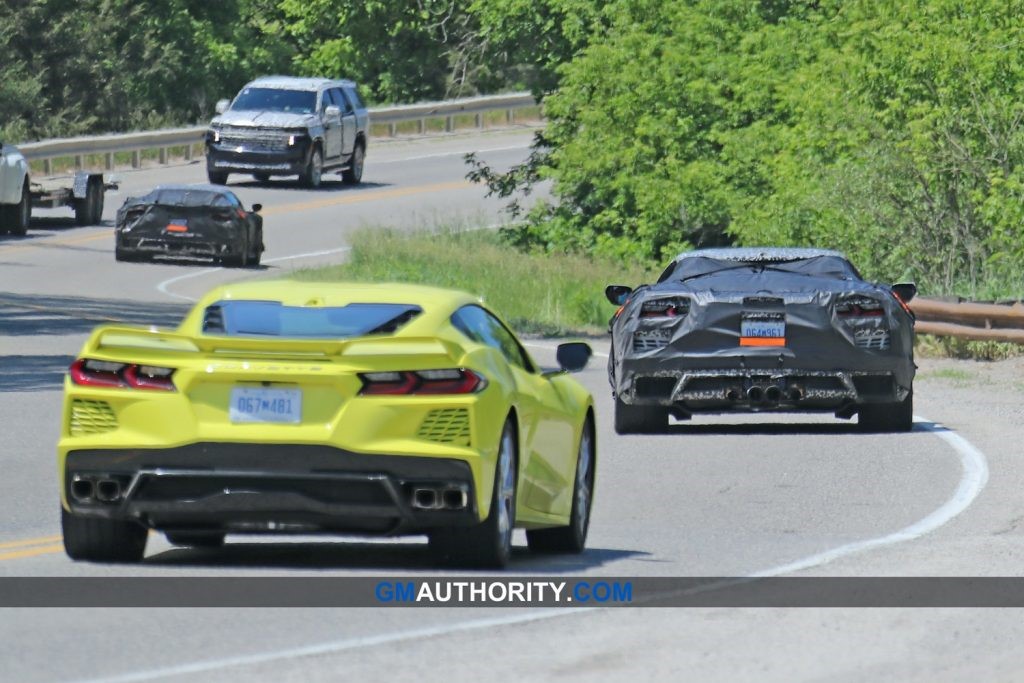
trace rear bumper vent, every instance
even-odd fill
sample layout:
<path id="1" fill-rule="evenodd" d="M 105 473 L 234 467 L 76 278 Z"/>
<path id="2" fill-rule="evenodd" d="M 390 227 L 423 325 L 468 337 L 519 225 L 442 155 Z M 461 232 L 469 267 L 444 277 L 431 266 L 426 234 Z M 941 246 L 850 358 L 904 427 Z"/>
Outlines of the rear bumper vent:
<path id="1" fill-rule="evenodd" d="M 853 383 L 859 397 L 889 398 L 895 396 L 895 386 L 893 377 L 890 375 L 859 375 L 852 378 Z"/>
<path id="2" fill-rule="evenodd" d="M 469 410 L 465 408 L 432 409 L 424 419 L 417 433 L 418 438 L 447 444 L 461 446 L 470 446 L 470 435 Z"/>
<path id="3" fill-rule="evenodd" d="M 118 425 L 116 416 L 110 405 L 104 401 L 81 399 L 76 399 L 72 401 L 69 425 L 69 431 L 72 436 L 79 436 L 107 432 L 117 429 Z"/>
<path id="4" fill-rule="evenodd" d="M 673 392 L 678 381 L 677 377 L 639 377 L 635 379 L 635 388 L 634 393 L 637 398 L 656 399 L 671 399 Z"/>

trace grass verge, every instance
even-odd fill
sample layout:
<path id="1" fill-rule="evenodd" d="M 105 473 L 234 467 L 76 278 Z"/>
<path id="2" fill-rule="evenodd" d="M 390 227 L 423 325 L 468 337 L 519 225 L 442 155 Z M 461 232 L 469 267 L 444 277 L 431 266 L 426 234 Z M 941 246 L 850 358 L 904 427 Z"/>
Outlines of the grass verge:
<path id="1" fill-rule="evenodd" d="M 527 254 L 506 244 L 499 233 L 489 230 L 402 233 L 387 229 L 370 229 L 354 234 L 349 261 L 345 264 L 294 271 L 291 277 L 304 280 L 390 281 L 419 283 L 464 290 L 476 294 L 520 332 L 555 335 L 603 333 L 614 310 L 602 294 L 606 285 L 614 283 L 634 285 L 657 277 L 653 272 L 611 261 L 566 254 Z"/>
<path id="2" fill-rule="evenodd" d="M 607 284 L 618 283 L 632 285 L 656 279 L 657 273 L 638 266 L 630 266 L 610 260 L 563 254 L 525 253 L 507 244 L 498 232 L 487 230 L 457 231 L 453 230 L 405 232 L 376 228 L 354 234 L 349 262 L 340 265 L 298 270 L 291 275 L 297 279 L 411 282 L 465 290 L 480 296 L 520 332 L 550 335 L 603 334 L 614 308 L 604 299 L 603 290 Z M 998 360 L 1024 355 L 1024 345 L 974 341 L 918 335 L 915 352 L 919 357 Z"/>
<path id="3" fill-rule="evenodd" d="M 1024 355 L 1024 345 L 992 341 L 965 340 L 952 337 L 938 337 L 930 335 L 916 335 L 915 353 L 920 357 L 935 358 L 969 359 L 987 361 L 999 361 Z"/>

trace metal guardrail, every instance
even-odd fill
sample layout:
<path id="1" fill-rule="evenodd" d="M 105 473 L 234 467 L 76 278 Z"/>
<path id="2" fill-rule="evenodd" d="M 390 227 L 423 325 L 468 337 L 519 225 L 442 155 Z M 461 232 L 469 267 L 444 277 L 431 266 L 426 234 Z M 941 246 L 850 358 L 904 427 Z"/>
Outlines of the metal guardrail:
<path id="1" fill-rule="evenodd" d="M 909 303 L 916 316 L 915 331 L 919 333 L 954 337 L 967 340 L 1006 342 L 1024 344 L 1024 303 L 1017 301 L 1005 305 L 973 302 L 953 302 L 922 298 L 915 298 Z"/>
<path id="2" fill-rule="evenodd" d="M 29 161 L 43 161 L 45 174 L 51 173 L 51 160 L 58 158 L 73 158 L 75 169 L 83 169 L 86 156 L 101 155 L 105 158 L 103 164 L 107 170 L 113 169 L 115 153 L 131 152 L 133 168 L 141 167 L 141 152 L 154 149 L 159 150 L 159 163 L 167 163 L 170 148 L 184 148 L 184 158 L 189 161 L 193 155 L 193 146 L 202 143 L 207 126 L 59 139 L 19 144 L 19 148 Z M 473 114 L 476 129 L 484 127 L 486 113 L 504 110 L 506 123 L 515 123 L 517 110 L 539 106 L 533 96 L 527 92 L 378 108 L 369 110 L 372 125 L 386 124 L 389 137 L 395 137 L 399 123 L 416 122 L 416 133 L 422 134 L 428 131 L 427 120 L 443 118 L 445 133 L 455 129 L 454 117 Z"/>

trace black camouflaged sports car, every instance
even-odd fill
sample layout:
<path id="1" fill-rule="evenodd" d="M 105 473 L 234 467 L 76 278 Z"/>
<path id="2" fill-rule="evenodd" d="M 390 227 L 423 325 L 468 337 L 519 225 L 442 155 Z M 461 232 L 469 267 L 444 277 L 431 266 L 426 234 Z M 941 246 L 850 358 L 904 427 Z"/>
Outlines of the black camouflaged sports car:
<path id="1" fill-rule="evenodd" d="M 613 284 L 605 290 L 609 300 L 620 307 L 610 323 L 612 338 L 609 375 L 615 401 L 615 428 L 620 434 L 664 431 L 670 415 L 683 420 L 698 412 L 717 413 L 736 411 L 820 411 L 846 418 L 859 414 L 859 424 L 868 431 L 906 431 L 911 428 L 913 407 L 913 315 L 907 305 L 917 291 L 913 284 L 884 285 L 866 282 L 841 253 L 829 250 L 778 248 L 727 248 L 697 250 L 681 254 L 664 271 L 656 284 L 635 288 Z"/>
<path id="2" fill-rule="evenodd" d="M 255 203 L 250 211 L 246 211 L 237 196 L 227 188 L 211 185 L 164 185 L 156 188 L 144 196 L 128 198 L 117 214 L 115 234 L 115 257 L 117 261 L 148 260 L 155 256 L 177 256 L 208 258 L 232 266 L 258 265 L 264 248 L 262 218 L 258 213 L 262 207 Z"/>

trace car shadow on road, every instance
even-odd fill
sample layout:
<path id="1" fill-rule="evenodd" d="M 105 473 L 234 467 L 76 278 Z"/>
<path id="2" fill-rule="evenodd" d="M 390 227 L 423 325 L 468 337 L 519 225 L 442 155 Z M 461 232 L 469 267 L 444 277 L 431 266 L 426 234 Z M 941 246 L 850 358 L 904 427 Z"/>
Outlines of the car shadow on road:
<path id="1" fill-rule="evenodd" d="M 185 255 L 176 255 L 168 256 L 158 255 L 153 257 L 151 261 L 140 262 L 143 266 L 149 263 L 167 266 L 176 266 L 198 268 L 221 268 L 227 271 L 237 272 L 241 274 L 254 271 L 264 271 L 269 270 L 273 267 L 265 264 L 257 265 L 239 266 L 227 265 L 215 259 L 208 257 L 192 257 Z"/>
<path id="2" fill-rule="evenodd" d="M 665 431 L 655 434 L 644 434 L 640 436 L 719 435 L 777 435 L 781 436 L 794 435 L 842 435 L 846 434 L 895 436 L 893 432 L 874 432 L 863 429 L 854 418 L 847 422 L 833 422 L 829 423 L 815 422 L 800 423 L 788 422 L 689 424 L 685 422 L 670 424 Z M 936 424 L 916 420 L 913 425 L 911 432 L 923 432 L 936 431 Z"/>
<path id="3" fill-rule="evenodd" d="M 856 421 L 845 423 L 732 423 L 710 424 L 689 424 L 685 423 L 671 424 L 661 436 L 682 435 L 828 435 L 862 433 Z"/>
<path id="4" fill-rule="evenodd" d="M 104 221 L 86 226 L 79 226 L 73 217 L 33 217 L 29 225 L 29 232 L 25 235 L 0 234 L 0 245 L 6 246 L 25 245 L 41 246 L 32 244 L 37 240 L 46 237 L 53 233 L 59 233 L 76 228 L 85 227 L 113 227 L 113 221 Z M 64 246 L 51 244 L 46 246 Z"/>
<path id="5" fill-rule="evenodd" d="M 81 227 L 112 227 L 115 221 L 109 220 L 103 220 L 99 222 L 86 225 L 79 225 L 73 216 L 33 216 L 29 226 L 29 230 L 60 231 Z"/>
<path id="6" fill-rule="evenodd" d="M 304 185 L 296 178 L 285 178 L 273 179 L 263 182 L 254 179 L 230 183 L 230 187 L 243 187 L 249 189 L 266 189 L 270 190 L 283 189 L 293 190 L 298 189 L 307 192 L 335 192 L 339 191 L 354 192 L 360 192 L 390 187 L 393 183 L 379 182 L 362 182 L 357 185 L 350 185 L 339 179 L 331 179 L 324 177 L 319 188 L 310 188 Z"/>
<path id="7" fill-rule="evenodd" d="M 147 557 L 142 564 L 152 566 L 221 569 L 274 569 L 319 570 L 361 569 L 413 571 L 460 571 L 459 567 L 433 554 L 424 542 L 403 542 L 373 543 L 341 540 L 337 541 L 289 542 L 229 542 L 217 549 L 175 548 Z M 557 574 L 588 571 L 614 561 L 648 554 L 640 551 L 613 549 L 589 548 L 579 555 L 533 554 L 526 547 L 518 546 L 513 549 L 513 557 L 505 571 L 524 574 Z"/>
<path id="8" fill-rule="evenodd" d="M 0 337 L 50 335 L 69 335 L 89 332 L 99 324 L 139 324 L 166 327 L 176 326 L 190 308 L 188 304 L 166 303 L 70 296 L 0 292 Z"/>

